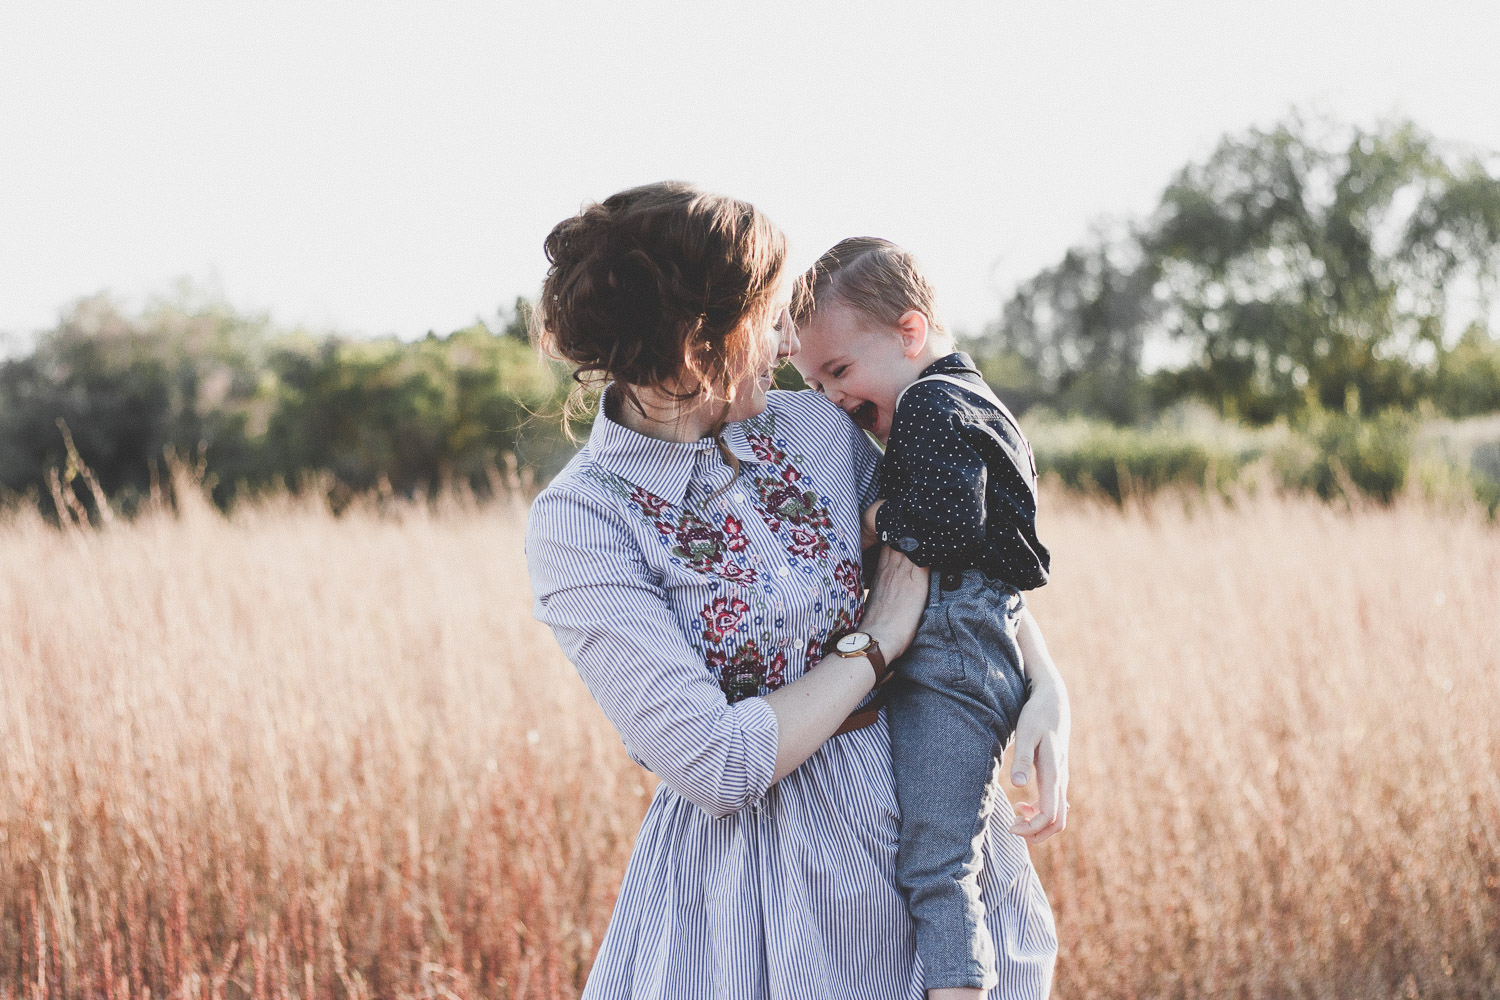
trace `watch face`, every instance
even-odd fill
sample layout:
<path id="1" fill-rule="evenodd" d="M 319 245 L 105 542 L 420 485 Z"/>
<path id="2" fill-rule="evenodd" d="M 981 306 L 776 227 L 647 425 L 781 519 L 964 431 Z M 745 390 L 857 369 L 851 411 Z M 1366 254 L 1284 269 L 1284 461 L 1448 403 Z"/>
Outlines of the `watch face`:
<path id="1" fill-rule="evenodd" d="M 840 653 L 855 653 L 865 648 L 869 642 L 869 638 L 867 634 L 860 632 L 855 632 L 844 636 L 837 641 L 836 648 Z"/>

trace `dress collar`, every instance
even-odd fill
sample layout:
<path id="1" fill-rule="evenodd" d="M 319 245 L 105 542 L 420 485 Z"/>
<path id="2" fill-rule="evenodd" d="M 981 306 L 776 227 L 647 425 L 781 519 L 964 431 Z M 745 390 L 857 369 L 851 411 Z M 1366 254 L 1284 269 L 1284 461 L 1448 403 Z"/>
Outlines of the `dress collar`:
<path id="1" fill-rule="evenodd" d="M 710 469 L 718 464 L 717 442 L 710 436 L 691 442 L 666 441 L 641 434 L 610 418 L 606 413 L 606 402 L 613 387 L 613 382 L 601 393 L 598 411 L 588 439 L 588 449 L 593 459 L 603 467 L 675 506 L 681 505 L 700 461 L 711 461 Z M 730 452 L 742 462 L 755 463 L 759 461 L 747 438 L 744 422 L 733 422 L 725 426 L 722 437 Z"/>

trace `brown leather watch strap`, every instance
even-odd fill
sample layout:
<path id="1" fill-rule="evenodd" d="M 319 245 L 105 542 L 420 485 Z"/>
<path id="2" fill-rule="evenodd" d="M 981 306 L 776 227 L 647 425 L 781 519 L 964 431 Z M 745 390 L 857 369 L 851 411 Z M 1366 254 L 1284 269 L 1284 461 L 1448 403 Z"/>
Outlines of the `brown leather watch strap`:
<path id="1" fill-rule="evenodd" d="M 865 708 L 850 714 L 835 732 L 835 736 L 866 727 L 875 723 L 878 719 L 880 710 L 885 700 L 881 697 Z"/>
<path id="2" fill-rule="evenodd" d="M 847 658 L 863 657 L 869 661 L 875 676 L 874 689 L 880 689 L 890 678 L 893 672 L 878 643 L 873 636 L 858 629 L 851 629 L 831 637 L 830 650 L 836 655 Z M 838 641 L 852 634 L 864 634 L 868 640 L 867 645 L 858 651 L 845 652 L 837 648 Z"/>
<path id="3" fill-rule="evenodd" d="M 872 635 L 870 645 L 862 652 L 871 664 L 876 678 L 874 688 L 878 689 L 884 686 L 886 682 L 890 680 L 892 673 L 891 667 L 887 662 L 883 652 Z"/>

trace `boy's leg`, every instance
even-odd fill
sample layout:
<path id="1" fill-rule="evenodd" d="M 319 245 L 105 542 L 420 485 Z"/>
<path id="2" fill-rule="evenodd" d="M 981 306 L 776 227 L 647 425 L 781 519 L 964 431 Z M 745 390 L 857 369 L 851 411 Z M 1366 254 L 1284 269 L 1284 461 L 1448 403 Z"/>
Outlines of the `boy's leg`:
<path id="1" fill-rule="evenodd" d="M 991 987 L 996 981 L 995 958 L 978 889 L 988 816 L 1001 792 L 997 761 L 1008 739 L 1024 696 L 1014 638 L 994 590 L 969 578 L 942 592 L 939 573 L 934 572 L 932 594 L 918 636 L 899 664 L 888 710 L 895 786 L 902 817 L 896 874 L 917 925 L 917 947 L 923 961 L 927 987 Z M 1007 657 L 1007 641 L 1017 660 L 991 664 L 987 660 Z"/>

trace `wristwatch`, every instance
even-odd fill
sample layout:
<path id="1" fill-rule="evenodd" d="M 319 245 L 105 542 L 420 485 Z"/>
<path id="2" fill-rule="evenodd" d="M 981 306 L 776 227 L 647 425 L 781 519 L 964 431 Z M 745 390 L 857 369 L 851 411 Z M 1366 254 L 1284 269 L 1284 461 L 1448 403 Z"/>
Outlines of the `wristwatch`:
<path id="1" fill-rule="evenodd" d="M 865 657 L 869 661 L 875 673 L 876 680 L 874 687 L 878 690 L 892 677 L 892 671 L 877 642 L 868 632 L 852 631 L 843 634 L 836 639 L 832 650 L 836 655 L 847 658 Z"/>

